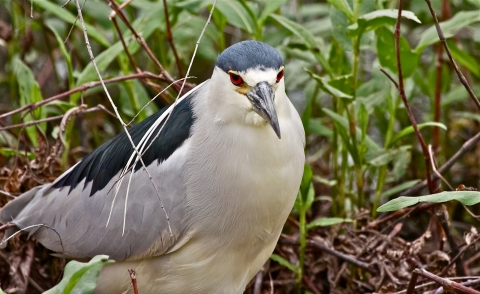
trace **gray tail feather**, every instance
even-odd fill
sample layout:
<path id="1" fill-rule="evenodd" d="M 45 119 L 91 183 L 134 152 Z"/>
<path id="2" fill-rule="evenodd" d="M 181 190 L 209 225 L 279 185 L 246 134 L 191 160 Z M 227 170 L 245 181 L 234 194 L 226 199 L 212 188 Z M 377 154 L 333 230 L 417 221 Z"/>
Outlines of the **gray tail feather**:
<path id="1" fill-rule="evenodd" d="M 5 205 L 0 211 L 0 223 L 6 224 L 10 222 L 14 222 L 14 220 L 17 216 L 28 204 L 35 196 L 36 194 L 43 186 L 38 186 L 19 196 Z M 10 236 L 18 230 L 15 226 L 7 229 L 4 235 L 4 240 Z M 6 248 L 6 242 L 4 243 L 2 242 L 0 249 Z"/>

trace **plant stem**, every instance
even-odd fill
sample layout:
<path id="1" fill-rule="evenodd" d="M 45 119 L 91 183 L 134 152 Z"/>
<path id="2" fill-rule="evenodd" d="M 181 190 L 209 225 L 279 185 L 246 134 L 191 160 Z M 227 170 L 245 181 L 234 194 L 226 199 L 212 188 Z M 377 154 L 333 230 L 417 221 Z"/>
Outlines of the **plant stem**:
<path id="1" fill-rule="evenodd" d="M 306 247 L 306 233 L 307 235 L 306 226 L 306 211 L 307 213 L 306 203 L 302 201 L 299 218 L 300 241 L 299 256 L 299 268 L 297 276 L 297 285 L 298 293 L 302 293 L 302 279 L 304 272 L 305 251 Z"/>

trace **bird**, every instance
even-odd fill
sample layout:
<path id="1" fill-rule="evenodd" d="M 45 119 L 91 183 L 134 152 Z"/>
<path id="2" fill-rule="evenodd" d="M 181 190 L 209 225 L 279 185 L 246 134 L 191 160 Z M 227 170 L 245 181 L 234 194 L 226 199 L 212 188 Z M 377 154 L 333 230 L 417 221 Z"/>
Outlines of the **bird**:
<path id="1" fill-rule="evenodd" d="M 305 132 L 299 115 L 285 92 L 285 64 L 281 54 L 274 47 L 262 42 L 250 40 L 233 44 L 219 54 L 211 77 L 178 99 L 176 103 L 161 110 L 130 128 L 128 132 L 137 149 L 133 147 L 125 131 L 119 134 L 93 151 L 51 183 L 36 187 L 8 203 L 0 212 L 0 222 L 9 225 L 4 238 L 21 229 L 45 247 L 70 259 L 87 260 L 97 255 L 105 254 L 116 261 L 101 268 L 94 293 L 132 293 L 129 269 L 136 270 L 138 293 L 243 293 L 250 280 L 255 276 L 272 254 L 297 195 L 305 165 Z"/>

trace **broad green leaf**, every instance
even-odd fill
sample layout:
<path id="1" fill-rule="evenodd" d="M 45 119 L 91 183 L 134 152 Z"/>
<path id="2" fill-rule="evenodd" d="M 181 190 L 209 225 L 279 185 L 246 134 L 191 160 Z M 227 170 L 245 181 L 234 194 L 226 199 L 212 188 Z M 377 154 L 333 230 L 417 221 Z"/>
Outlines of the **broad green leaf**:
<path id="1" fill-rule="evenodd" d="M 101 53 L 95 57 L 96 65 L 101 74 L 105 70 L 112 61 L 115 60 L 118 55 L 124 50 L 121 42 L 118 42 L 112 46 Z M 76 87 L 91 81 L 98 80 L 97 73 L 91 61 L 84 69 L 79 76 L 76 83 Z"/>
<path id="2" fill-rule="evenodd" d="M 474 5 L 478 8 L 480 8 L 480 0 L 466 0 L 469 2 Z"/>
<path id="3" fill-rule="evenodd" d="M 387 26 L 391 26 L 395 25 L 398 15 L 398 9 L 386 9 L 384 10 L 377 10 L 363 15 L 358 18 L 358 22 L 348 27 L 350 37 L 351 36 L 357 36 L 365 31 L 374 30 L 380 27 Z M 402 10 L 402 17 L 412 20 L 418 23 L 422 23 L 421 22 L 412 11 Z"/>
<path id="4" fill-rule="evenodd" d="M 350 24 L 348 19 L 346 15 L 337 9 L 331 6 L 329 17 L 332 25 L 332 34 L 334 38 L 343 49 L 345 51 L 352 51 L 352 42 L 351 38 L 347 37 L 348 30 L 347 28 Z"/>
<path id="5" fill-rule="evenodd" d="M 473 23 L 480 21 L 480 11 L 461 11 L 457 13 L 450 19 L 446 21 L 439 23 L 445 38 L 451 38 L 461 29 L 468 26 Z M 418 54 L 426 47 L 439 41 L 439 38 L 435 26 L 431 26 L 431 27 L 423 32 L 420 38 L 420 40 L 415 50 Z"/>
<path id="6" fill-rule="evenodd" d="M 292 21 L 285 17 L 280 15 L 272 14 L 274 15 L 269 15 L 278 22 L 284 27 L 290 31 L 298 37 L 304 42 L 308 49 L 312 51 L 316 58 L 328 73 L 330 71 L 330 67 L 327 61 L 323 56 L 320 49 L 318 44 L 313 35 L 303 26 L 297 23 Z"/>
<path id="7" fill-rule="evenodd" d="M 255 27 L 252 19 L 248 13 L 242 5 L 236 1 L 232 0 L 221 0 L 217 2 L 216 9 L 222 12 L 227 19 L 228 23 L 234 26 L 242 29 L 246 31 L 251 35 L 255 35 Z"/>
<path id="8" fill-rule="evenodd" d="M 110 64 L 124 49 L 120 41 L 119 41 L 95 57 L 96 64 L 101 75 Z M 149 20 L 153 18 L 159 11 L 151 11 L 148 15 L 134 22 L 133 25 L 137 32 L 141 32 L 144 39 L 148 38 L 158 26 L 158 22 L 156 25 L 147 25 L 150 24 Z M 91 81 L 98 80 L 98 77 L 92 62 L 90 62 L 84 69 L 79 76 L 76 82 L 76 87 Z M 140 48 L 137 42 L 131 37 L 131 33 L 126 33 L 124 36 L 130 54 L 133 54 Z M 78 95 L 72 95 L 74 103 L 80 96 Z"/>
<path id="9" fill-rule="evenodd" d="M 332 70 L 332 74 L 335 76 L 340 76 L 350 74 L 352 71 L 352 67 L 350 61 L 345 52 L 336 39 L 332 37 L 328 61 Z"/>
<path id="10" fill-rule="evenodd" d="M 353 13 L 352 9 L 349 4 L 347 0 L 328 0 L 328 3 L 333 6 L 338 10 L 342 12 L 350 21 L 353 21 L 354 16 Z"/>
<path id="11" fill-rule="evenodd" d="M 329 85 L 327 80 L 319 76 L 308 69 L 304 67 L 304 70 L 313 78 L 318 82 L 318 84 L 322 90 L 331 95 L 336 97 L 343 98 L 352 99 L 353 97 L 330 85 Z"/>
<path id="12" fill-rule="evenodd" d="M 414 129 L 413 126 L 408 126 L 402 130 L 393 137 L 391 141 L 390 146 L 392 145 L 398 140 L 404 137 L 413 133 L 414 133 Z M 419 130 L 420 130 L 426 127 L 439 127 L 445 130 L 447 130 L 447 128 L 444 124 L 435 122 L 428 122 L 420 124 L 417 125 Z"/>
<path id="13" fill-rule="evenodd" d="M 287 268 L 293 272 L 297 274 L 299 270 L 298 266 L 295 265 L 291 263 L 282 257 L 276 254 L 272 254 L 270 257 L 271 260 L 275 261 L 281 265 Z"/>
<path id="14" fill-rule="evenodd" d="M 353 220 L 351 219 L 345 218 L 347 219 L 335 217 L 325 217 L 323 218 L 318 218 L 314 220 L 306 225 L 307 230 L 309 230 L 315 227 L 324 226 L 330 226 L 346 222 L 353 222 Z"/>
<path id="15" fill-rule="evenodd" d="M 64 275 L 59 284 L 44 293 L 49 294 L 54 294 L 85 293 L 93 293 L 95 288 L 97 279 L 101 269 L 106 264 L 115 262 L 108 259 L 108 256 L 104 255 L 97 255 L 87 263 L 83 263 L 75 261 L 71 261 L 65 266 Z"/>
<path id="16" fill-rule="evenodd" d="M 475 76 L 480 77 L 480 65 L 477 61 L 477 59 L 476 59 L 471 56 L 466 52 L 457 47 L 456 42 L 452 42 L 449 40 L 447 42 L 453 58 L 456 62 L 462 65 L 467 68 L 470 72 L 474 74 Z"/>
<path id="17" fill-rule="evenodd" d="M 49 1 L 36 1 L 35 4 L 41 7 L 47 11 L 53 14 L 59 18 L 70 24 L 74 24 L 79 29 L 83 31 L 82 25 L 81 25 L 80 21 L 76 21 L 76 17 L 66 9 L 62 9 L 60 5 L 56 3 Z M 109 47 L 110 45 L 107 39 L 93 26 L 85 23 L 88 35 L 95 40 L 104 47 Z"/>
<path id="18" fill-rule="evenodd" d="M 20 105 L 23 106 L 43 100 L 39 87 L 30 68 L 26 65 L 23 62 L 17 55 L 13 59 L 13 70 L 15 74 L 19 90 L 20 101 Z M 46 117 L 45 109 L 42 107 L 40 107 L 25 116 L 24 121 L 25 122 L 41 119 Z M 33 145 L 37 146 L 38 141 L 36 126 L 31 126 L 26 128 L 25 128 L 28 136 Z M 45 123 L 43 126 L 45 127 Z"/>
<path id="19" fill-rule="evenodd" d="M 383 193 L 381 196 L 381 198 L 387 198 L 391 196 L 401 192 L 412 187 L 421 181 L 419 180 L 410 180 L 412 181 L 407 181 L 400 184 L 391 188 Z"/>
<path id="20" fill-rule="evenodd" d="M 309 128 L 310 133 L 331 138 L 333 134 L 332 130 L 327 127 L 322 123 L 320 119 L 316 118 L 309 120 L 309 125 L 308 130 Z"/>
<path id="21" fill-rule="evenodd" d="M 380 28 L 376 30 L 377 39 L 376 37 L 376 43 L 378 58 L 382 67 L 389 68 L 392 72 L 397 73 L 398 71 L 395 44 L 394 34 L 390 30 L 386 28 Z M 408 42 L 404 37 L 400 37 L 400 45 L 401 63 L 403 75 L 404 77 L 408 77 L 414 72 L 417 67 L 419 59 L 419 54 L 412 51 Z"/>
<path id="22" fill-rule="evenodd" d="M 29 160 L 32 160 L 36 158 L 36 157 L 35 153 L 22 151 L 24 150 L 19 150 L 12 148 L 11 148 L 4 147 L 0 148 L 0 154 L 5 157 L 13 157 L 18 155 L 20 156 L 24 156 L 26 154 Z"/>
<path id="23" fill-rule="evenodd" d="M 441 193 L 422 196 L 412 197 L 402 196 L 392 200 L 381 206 L 377 210 L 377 212 L 397 211 L 397 210 L 423 202 L 442 203 L 447 202 L 452 200 L 456 200 L 468 206 L 480 203 L 480 192 L 476 191 L 446 191 Z"/>

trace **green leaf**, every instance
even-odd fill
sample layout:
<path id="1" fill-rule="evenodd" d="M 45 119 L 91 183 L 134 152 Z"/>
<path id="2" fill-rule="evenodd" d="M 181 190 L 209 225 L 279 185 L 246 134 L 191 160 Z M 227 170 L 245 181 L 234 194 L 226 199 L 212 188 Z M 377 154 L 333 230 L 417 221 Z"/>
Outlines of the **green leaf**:
<path id="1" fill-rule="evenodd" d="M 13 59 L 13 70 L 15 74 L 19 90 L 20 102 L 21 106 L 23 106 L 43 100 L 39 87 L 34 77 L 33 73 L 27 65 L 16 55 Z M 46 117 L 45 109 L 42 107 L 35 109 L 32 113 L 27 114 L 24 118 L 24 122 L 32 121 L 37 119 L 41 119 Z M 37 146 L 38 141 L 37 135 L 37 131 L 35 126 L 31 126 L 26 128 L 27 135 L 34 146 Z"/>
<path id="2" fill-rule="evenodd" d="M 141 19 L 137 19 L 132 25 L 137 32 L 142 34 L 143 39 L 147 39 L 158 27 L 159 23 L 152 22 L 151 20 L 158 16 L 158 10 L 153 10 Z M 96 64 L 101 74 L 110 64 L 124 50 L 120 41 L 119 41 L 95 57 Z M 79 76 L 75 86 L 79 86 L 88 82 L 98 80 L 98 77 L 92 62 L 90 62 L 84 69 Z M 136 42 L 129 31 L 123 35 L 129 51 L 133 55 L 140 47 L 137 42 Z M 76 99 L 80 97 L 79 95 L 75 95 Z"/>
<path id="3" fill-rule="evenodd" d="M 272 254 L 270 257 L 271 260 L 275 261 L 281 265 L 287 268 L 293 272 L 297 274 L 299 270 L 298 266 L 295 265 L 291 263 L 282 257 L 276 254 Z"/>
<path id="4" fill-rule="evenodd" d="M 118 42 L 97 56 L 95 58 L 96 63 L 98 70 L 102 73 L 108 66 L 123 50 L 122 43 Z M 84 69 L 79 76 L 76 83 L 76 86 L 79 86 L 91 81 L 98 80 L 97 73 L 91 61 Z"/>
<path id="5" fill-rule="evenodd" d="M 335 217 L 325 217 L 323 218 L 318 218 L 307 224 L 306 228 L 309 230 L 315 227 L 324 226 L 330 226 L 346 222 L 353 222 L 353 220 L 351 219 L 345 218 L 347 219 Z"/>
<path id="6" fill-rule="evenodd" d="M 332 130 L 327 127 L 322 123 L 320 119 L 316 118 L 309 120 L 309 124 L 308 128 L 310 132 L 310 133 L 331 138 L 333 134 Z"/>
<path id="7" fill-rule="evenodd" d="M 478 8 L 480 8 L 480 0 L 466 0 L 469 2 L 474 5 Z"/>
<path id="8" fill-rule="evenodd" d="M 1 149 L 0 147 L 0 154 L 5 157 L 13 157 L 18 155 L 20 156 L 24 156 L 26 154 L 29 160 L 32 160 L 36 158 L 36 157 L 35 153 L 22 151 L 24 150 L 19 150 L 11 148 L 2 147 Z"/>
<path id="9" fill-rule="evenodd" d="M 460 64 L 466 67 L 469 71 L 475 75 L 475 76 L 480 77 L 480 65 L 475 58 L 471 57 L 468 53 L 462 50 L 457 47 L 456 42 L 453 42 L 449 40 L 447 43 L 452 55 L 453 59 Z"/>
<path id="10" fill-rule="evenodd" d="M 387 68 L 396 73 L 398 71 L 395 44 L 394 34 L 390 30 L 386 28 L 380 28 L 376 30 L 377 40 L 376 38 L 376 43 L 378 58 L 380 62 L 381 66 Z M 419 54 L 412 51 L 408 42 L 404 37 L 400 37 L 400 44 L 401 64 L 404 77 L 408 77 L 413 74 L 418 64 L 419 58 Z"/>
<path id="11" fill-rule="evenodd" d="M 71 261 L 65 266 L 64 275 L 59 284 L 44 293 L 49 294 L 55 294 L 60 293 L 64 294 L 75 293 L 93 293 L 95 288 L 97 279 L 101 269 L 106 264 L 115 262 L 108 259 L 108 256 L 104 255 L 97 255 L 87 263 L 83 263 L 75 261 Z"/>
<path id="12" fill-rule="evenodd" d="M 413 126 L 408 126 L 402 130 L 393 137 L 391 141 L 390 146 L 394 144 L 395 142 L 404 137 L 413 133 L 414 133 L 414 129 Z M 417 125 L 419 130 L 420 130 L 426 127 L 439 127 L 445 130 L 447 130 L 447 128 L 444 124 L 435 122 L 428 122 L 420 124 Z"/>
<path id="13" fill-rule="evenodd" d="M 350 21 L 354 21 L 353 20 L 354 17 L 352 9 L 348 3 L 347 0 L 328 0 L 328 3 L 333 6 L 338 10 L 342 12 Z"/>
<path id="14" fill-rule="evenodd" d="M 310 183 L 306 198 L 304 202 L 305 204 L 305 208 L 306 210 L 310 208 L 314 201 L 315 197 L 315 192 L 314 187 L 312 182 L 310 182 Z"/>
<path id="15" fill-rule="evenodd" d="M 326 59 L 321 53 L 320 48 L 312 33 L 303 26 L 295 22 L 294 22 L 283 16 L 275 14 L 269 16 L 278 22 L 284 27 L 290 31 L 302 40 L 305 44 L 309 50 L 311 50 L 314 55 L 318 61 L 328 73 L 330 71 L 330 67 Z"/>
<path id="16" fill-rule="evenodd" d="M 349 36 L 357 36 L 361 34 L 366 31 L 373 30 L 385 26 L 391 26 L 395 25 L 398 15 L 398 9 L 386 9 L 384 10 L 377 10 L 366 14 L 359 17 L 358 22 L 348 27 L 349 32 Z M 412 11 L 402 10 L 402 17 L 412 20 L 418 23 L 422 23 L 421 22 Z"/>
<path id="17" fill-rule="evenodd" d="M 249 14 L 241 4 L 236 1 L 230 0 L 222 0 L 217 2 L 216 9 L 222 12 L 226 18 L 228 23 L 234 26 L 242 29 L 246 31 L 251 35 L 255 35 L 255 27 L 252 19 Z"/>
<path id="18" fill-rule="evenodd" d="M 75 24 L 75 26 L 83 32 L 83 29 L 80 21 L 76 21 L 76 17 L 66 9 L 62 9 L 59 4 L 48 1 L 36 1 L 35 4 L 41 7 L 47 11 L 53 14 L 59 18 L 70 24 Z M 88 35 L 95 40 L 100 44 L 105 47 L 109 47 L 110 45 L 108 41 L 95 27 L 85 23 Z"/>
<path id="19" fill-rule="evenodd" d="M 410 147 L 412 146 L 402 146 L 397 149 L 397 148 L 390 149 L 383 153 L 377 156 L 370 160 L 369 161 L 370 164 L 374 166 L 379 167 L 385 165 L 389 163 L 396 158 L 399 154 L 399 153 L 404 152 L 412 148 Z"/>
<path id="20" fill-rule="evenodd" d="M 440 26 L 446 39 L 452 37 L 461 29 L 468 26 L 473 23 L 480 21 L 480 13 L 477 9 L 477 11 L 461 11 L 457 13 L 450 19 L 446 21 L 440 23 Z M 418 54 L 419 53 L 428 46 L 435 43 L 439 41 L 439 38 L 435 26 L 431 26 L 431 27 L 423 32 L 420 38 L 420 40 L 415 50 Z"/>
<path id="21" fill-rule="evenodd" d="M 337 9 L 331 6 L 329 17 L 332 25 L 332 34 L 334 38 L 338 43 L 340 47 L 342 47 L 344 51 L 352 51 L 352 39 L 347 37 L 348 30 L 347 28 L 350 24 L 348 19 L 346 15 Z"/>
<path id="22" fill-rule="evenodd" d="M 329 85 L 327 80 L 314 73 L 305 67 L 303 69 L 313 78 L 317 81 L 318 81 L 318 84 L 322 90 L 331 95 L 336 97 L 343 98 L 351 99 L 354 97 L 350 95 L 349 95 L 334 87 L 330 85 Z"/>
<path id="23" fill-rule="evenodd" d="M 277 0 L 273 1 L 268 1 L 263 9 L 263 10 L 259 18 L 258 19 L 258 23 L 259 21 L 260 25 L 263 25 L 266 19 L 278 9 L 288 1 L 289 0 Z"/>
<path id="24" fill-rule="evenodd" d="M 53 26 L 49 25 L 47 25 L 48 27 L 53 33 L 59 46 L 60 51 L 65 61 L 67 66 L 68 74 L 69 87 L 73 89 L 74 85 L 73 70 L 71 57 L 66 48 L 64 43 L 60 37 L 60 36 Z"/>
<path id="25" fill-rule="evenodd" d="M 423 196 L 411 197 L 402 196 L 392 200 L 381 206 L 377 210 L 377 212 L 397 211 L 397 210 L 423 202 L 442 203 L 447 202 L 452 200 L 456 200 L 466 205 L 470 206 L 475 204 L 480 203 L 480 192 L 476 191 L 447 191 L 436 194 L 427 195 Z"/>
<path id="26" fill-rule="evenodd" d="M 381 198 L 387 198 L 391 196 L 401 192 L 412 187 L 421 181 L 419 180 L 411 180 L 402 183 L 398 185 L 393 187 L 386 191 L 381 195 Z"/>
<path id="27" fill-rule="evenodd" d="M 343 129 L 348 130 L 349 126 L 348 120 L 344 117 L 327 108 L 322 108 L 322 110 L 341 126 Z M 370 151 L 377 152 L 381 150 L 381 148 L 367 135 L 365 139 L 365 143 Z M 357 128 L 356 133 L 357 138 L 356 138 L 358 142 L 361 142 L 362 137 L 362 132 L 360 128 L 356 127 Z"/>
<path id="28" fill-rule="evenodd" d="M 305 163 L 304 167 L 304 171 L 300 187 L 301 191 L 303 195 L 307 195 L 310 188 L 311 181 L 312 181 L 313 172 L 309 165 Z"/>

